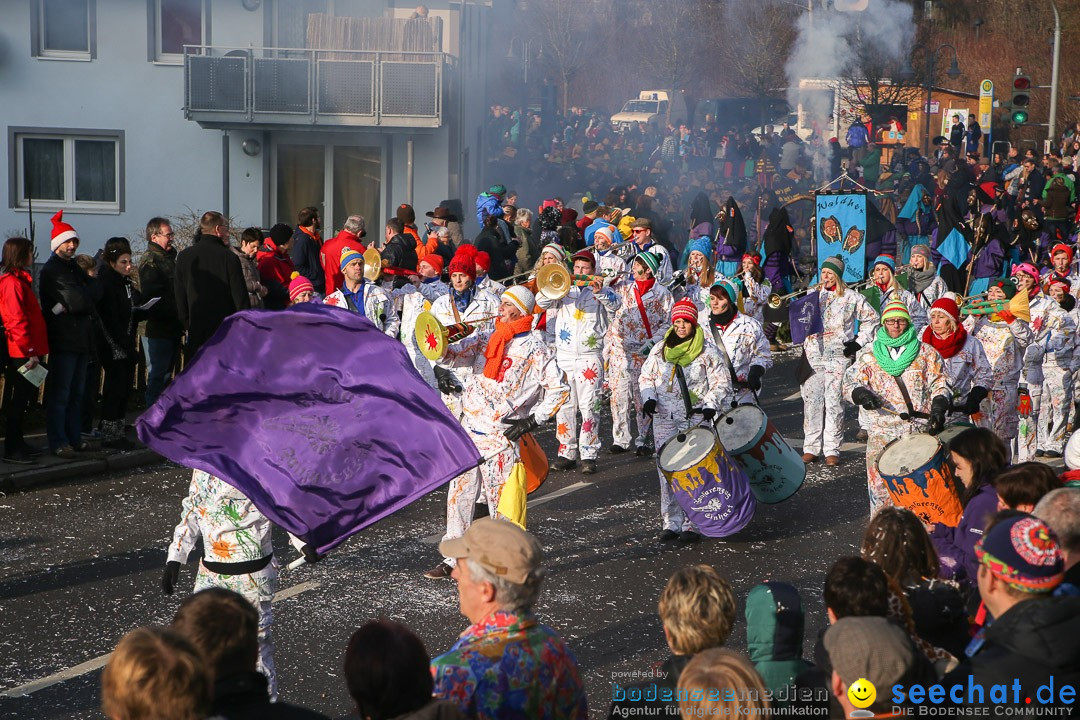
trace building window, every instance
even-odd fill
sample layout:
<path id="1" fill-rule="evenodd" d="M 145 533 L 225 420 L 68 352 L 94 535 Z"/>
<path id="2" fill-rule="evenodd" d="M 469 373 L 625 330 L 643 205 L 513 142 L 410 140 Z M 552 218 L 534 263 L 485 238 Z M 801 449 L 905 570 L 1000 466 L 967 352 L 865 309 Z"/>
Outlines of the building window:
<path id="1" fill-rule="evenodd" d="M 207 12 L 205 0 L 153 0 L 154 4 L 155 30 L 155 61 L 166 63 L 181 63 L 185 45 L 205 45 Z"/>
<path id="2" fill-rule="evenodd" d="M 36 207 L 73 209 L 104 212 L 118 212 L 122 209 L 123 187 L 123 131 L 70 131 L 62 133 L 24 129 L 12 129 L 10 137 L 15 161 L 14 175 L 18 184 L 13 206 L 27 207 L 30 199 Z"/>
<path id="3" fill-rule="evenodd" d="M 95 34 L 95 0 L 35 0 L 32 4 L 33 11 L 32 20 L 32 54 L 37 57 L 54 59 L 91 60 L 96 51 Z"/>

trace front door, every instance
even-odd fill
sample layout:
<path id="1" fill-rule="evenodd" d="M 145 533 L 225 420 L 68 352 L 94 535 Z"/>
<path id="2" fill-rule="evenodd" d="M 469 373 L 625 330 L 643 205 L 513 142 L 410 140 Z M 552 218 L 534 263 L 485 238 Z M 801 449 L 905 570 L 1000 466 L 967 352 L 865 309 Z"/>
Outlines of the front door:
<path id="1" fill-rule="evenodd" d="M 342 226 L 349 215 L 358 214 L 364 217 L 369 236 L 381 237 L 382 147 L 326 144 L 307 144 L 278 142 L 275 147 L 275 189 L 273 221 L 295 226 L 299 210 L 308 206 L 321 207 L 324 238 L 332 237 Z"/>

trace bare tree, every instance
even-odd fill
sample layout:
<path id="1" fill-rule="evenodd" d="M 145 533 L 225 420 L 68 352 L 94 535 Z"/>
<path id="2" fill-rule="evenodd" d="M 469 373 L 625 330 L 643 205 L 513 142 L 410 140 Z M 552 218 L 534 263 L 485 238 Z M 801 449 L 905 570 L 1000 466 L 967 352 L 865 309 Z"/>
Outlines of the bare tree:
<path id="1" fill-rule="evenodd" d="M 593 60 L 610 32 L 610 25 L 607 20 L 612 14 L 612 0 L 544 0 L 531 6 L 535 8 L 530 10 L 540 30 L 544 45 L 544 58 L 557 77 L 562 87 L 562 108 L 565 113 L 569 106 L 569 87 L 574 78 Z"/>
<path id="2" fill-rule="evenodd" d="M 647 75 L 664 89 L 682 91 L 692 98 L 697 96 L 706 79 L 715 71 L 719 44 L 717 36 L 722 10 L 719 0 L 652 0 L 639 3 L 641 15 L 650 20 L 639 29 L 644 39 L 639 49 L 640 64 Z"/>
<path id="3" fill-rule="evenodd" d="M 798 11 L 788 3 L 763 1 L 736 3 L 725 8 L 724 21 L 728 31 L 724 33 L 723 58 L 725 66 L 734 72 L 734 83 L 742 95 L 750 95 L 761 100 L 781 94 L 788 83 L 785 67 L 790 49 L 796 37 L 795 21 Z"/>

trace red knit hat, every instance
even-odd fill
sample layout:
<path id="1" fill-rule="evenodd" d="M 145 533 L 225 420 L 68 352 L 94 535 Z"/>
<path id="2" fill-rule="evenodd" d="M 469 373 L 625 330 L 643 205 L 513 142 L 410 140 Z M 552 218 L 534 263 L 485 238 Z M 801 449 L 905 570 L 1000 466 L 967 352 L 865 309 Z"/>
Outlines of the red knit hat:
<path id="1" fill-rule="evenodd" d="M 436 273 L 441 275 L 444 267 L 444 260 L 442 256 L 437 253 L 429 253 L 420 260 L 421 263 L 428 263 Z"/>
<path id="2" fill-rule="evenodd" d="M 451 276 L 455 273 L 462 273 L 468 275 L 474 282 L 476 278 L 476 258 L 477 252 L 472 245 L 462 244 L 452 259 L 447 269 Z"/>
<path id="3" fill-rule="evenodd" d="M 674 304 L 671 313 L 671 318 L 672 322 L 678 319 L 687 320 L 696 326 L 698 323 L 698 309 L 690 298 L 684 298 Z"/>
<path id="4" fill-rule="evenodd" d="M 53 225 L 50 248 L 54 253 L 59 246 L 68 241 L 74 239 L 78 239 L 78 235 L 72 226 L 63 221 L 63 211 L 59 210 L 51 219 Z"/>
<path id="5" fill-rule="evenodd" d="M 486 273 L 490 270 L 491 262 L 490 254 L 485 251 L 477 251 L 475 258 L 475 263 L 482 271 Z"/>
<path id="6" fill-rule="evenodd" d="M 933 303 L 930 310 L 931 315 L 935 311 L 943 312 L 950 316 L 955 323 L 960 323 L 960 313 L 959 308 L 955 300 L 947 297 L 942 297 Z"/>
<path id="7" fill-rule="evenodd" d="M 1064 243 L 1058 243 L 1053 246 L 1050 253 L 1051 257 L 1060 252 L 1066 253 L 1071 264 L 1073 255 L 1073 251 L 1071 247 Z"/>

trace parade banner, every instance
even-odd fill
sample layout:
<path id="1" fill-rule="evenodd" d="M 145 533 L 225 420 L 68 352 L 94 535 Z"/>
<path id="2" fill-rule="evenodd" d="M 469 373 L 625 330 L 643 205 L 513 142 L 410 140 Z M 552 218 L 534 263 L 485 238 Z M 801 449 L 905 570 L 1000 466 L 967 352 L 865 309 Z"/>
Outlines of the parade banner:
<path id="1" fill-rule="evenodd" d="M 402 508 L 481 462 L 471 438 L 414 368 L 402 343 L 380 331 L 373 323 L 356 313 L 325 305 L 303 304 L 281 311 L 248 310 L 228 317 L 187 367 L 137 421 L 138 438 L 150 448 L 174 462 L 211 473 L 243 492 L 267 518 L 324 553 L 364 528 Z"/>
<path id="2" fill-rule="evenodd" d="M 865 272 L 867 227 L 867 197 L 864 192 L 852 193 L 818 194 L 815 201 L 817 253 L 819 263 L 829 256 L 839 256 L 845 263 L 843 280 L 849 284 L 862 280 Z"/>
<path id="3" fill-rule="evenodd" d="M 802 345 L 808 336 L 822 333 L 824 329 L 820 309 L 819 294 L 815 291 L 809 293 L 802 297 L 791 301 L 788 311 L 788 317 L 790 325 L 791 342 L 796 345 Z"/>

